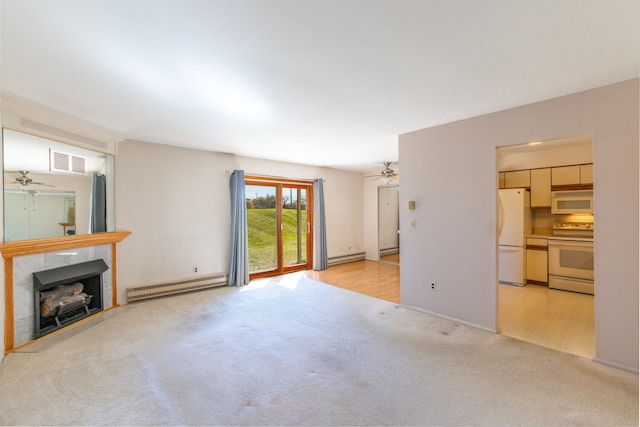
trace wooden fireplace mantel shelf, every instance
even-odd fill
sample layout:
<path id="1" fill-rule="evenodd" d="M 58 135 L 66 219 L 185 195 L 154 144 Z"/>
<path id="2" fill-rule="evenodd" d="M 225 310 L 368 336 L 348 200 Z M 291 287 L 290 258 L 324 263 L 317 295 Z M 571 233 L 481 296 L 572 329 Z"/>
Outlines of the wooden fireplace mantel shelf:
<path id="1" fill-rule="evenodd" d="M 67 236 L 26 240 L 7 242 L 0 245 L 0 251 L 5 259 L 15 257 L 56 251 L 77 248 L 101 245 L 106 244 L 118 243 L 132 233 L 128 231 L 118 231 L 114 232 L 105 232 L 82 235 L 71 235 Z"/>
<path id="2" fill-rule="evenodd" d="M 111 244 L 112 296 L 112 308 L 117 307 L 117 265 L 116 244 L 130 235 L 131 231 L 118 231 L 114 232 L 105 232 L 82 235 L 71 235 L 60 237 L 46 238 L 8 242 L 0 244 L 0 252 L 4 260 L 5 308 L 5 334 L 4 338 L 5 348 L 5 354 L 14 350 L 14 289 L 13 266 L 15 257 L 87 247 Z M 60 331 L 70 328 L 76 324 L 60 329 Z M 32 341 L 22 345 L 29 345 Z M 104 313 L 103 311 L 95 315 Z"/>

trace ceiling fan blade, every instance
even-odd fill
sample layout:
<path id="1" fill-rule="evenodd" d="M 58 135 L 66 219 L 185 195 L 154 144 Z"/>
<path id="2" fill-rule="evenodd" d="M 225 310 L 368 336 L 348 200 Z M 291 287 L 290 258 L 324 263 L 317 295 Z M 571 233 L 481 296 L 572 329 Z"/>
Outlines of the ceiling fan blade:
<path id="1" fill-rule="evenodd" d="M 54 187 L 56 186 L 54 185 L 38 182 L 31 182 L 27 184 L 24 183 L 19 181 L 13 181 L 11 182 L 5 182 L 4 184 L 5 186 L 12 185 L 17 185 L 21 187 L 21 188 L 30 187 L 35 185 L 39 186 Z"/>

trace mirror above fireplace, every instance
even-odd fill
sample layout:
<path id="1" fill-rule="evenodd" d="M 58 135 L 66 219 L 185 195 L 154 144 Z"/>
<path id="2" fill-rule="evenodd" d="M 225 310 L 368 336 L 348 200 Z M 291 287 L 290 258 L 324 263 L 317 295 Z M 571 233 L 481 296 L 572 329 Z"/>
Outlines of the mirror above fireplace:
<path id="1" fill-rule="evenodd" d="M 112 155 L 4 128 L 3 135 L 4 197 L 4 242 L 49 237 L 59 237 L 75 234 L 89 234 L 93 232 L 114 230 L 114 160 Z M 92 207 L 97 200 L 107 207 L 104 211 Z"/>

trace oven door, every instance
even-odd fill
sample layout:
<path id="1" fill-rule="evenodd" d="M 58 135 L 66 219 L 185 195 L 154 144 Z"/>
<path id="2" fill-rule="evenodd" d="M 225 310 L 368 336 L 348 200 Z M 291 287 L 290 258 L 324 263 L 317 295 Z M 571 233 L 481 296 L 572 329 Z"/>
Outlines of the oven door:
<path id="1" fill-rule="evenodd" d="M 549 239 L 548 247 L 549 261 L 549 275 L 581 279 L 593 281 L 594 277 L 594 267 L 593 242 L 583 241 L 559 240 Z"/>

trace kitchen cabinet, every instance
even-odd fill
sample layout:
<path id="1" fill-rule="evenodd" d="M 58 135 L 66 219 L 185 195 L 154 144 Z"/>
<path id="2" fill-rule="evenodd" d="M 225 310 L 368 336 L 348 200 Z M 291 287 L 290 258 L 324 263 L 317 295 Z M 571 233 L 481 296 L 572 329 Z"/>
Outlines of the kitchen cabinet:
<path id="1" fill-rule="evenodd" d="M 580 167 L 578 164 L 573 166 L 552 167 L 551 172 L 551 186 L 567 185 L 571 185 L 580 184 Z"/>
<path id="2" fill-rule="evenodd" d="M 551 168 L 543 168 L 541 169 L 531 169 L 530 176 L 531 206 L 532 208 L 541 207 L 551 207 Z"/>
<path id="3" fill-rule="evenodd" d="M 531 191 L 531 203 L 532 207 L 549 207 L 551 203 L 550 199 L 551 187 L 561 187 L 554 190 L 555 191 L 563 190 L 586 189 L 592 188 L 593 182 L 593 164 L 583 164 L 579 165 L 574 165 L 522 170 L 504 171 L 498 172 L 498 188 L 529 188 Z"/>
<path id="4" fill-rule="evenodd" d="M 586 164 L 584 165 L 580 165 L 580 184 L 593 184 L 593 164 Z"/>
<path id="5" fill-rule="evenodd" d="M 511 171 L 505 172 L 505 188 L 530 188 L 530 170 L 519 170 L 517 171 Z"/>
<path id="6" fill-rule="evenodd" d="M 582 165 L 577 165 L 557 167 L 552 167 L 552 179 L 551 186 L 574 185 L 593 185 L 593 164 L 584 164 Z"/>
<path id="7" fill-rule="evenodd" d="M 540 284 L 548 284 L 548 238 L 537 238 L 528 237 L 526 240 L 526 267 L 527 283 Z"/>

